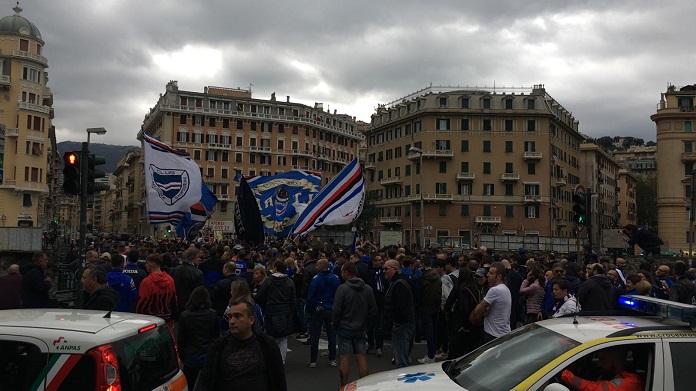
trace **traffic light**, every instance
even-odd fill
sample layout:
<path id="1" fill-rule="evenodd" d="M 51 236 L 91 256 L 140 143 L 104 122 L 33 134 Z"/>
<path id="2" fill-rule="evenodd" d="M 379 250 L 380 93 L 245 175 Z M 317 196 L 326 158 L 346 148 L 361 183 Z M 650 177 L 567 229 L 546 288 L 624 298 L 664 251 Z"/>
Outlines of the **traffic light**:
<path id="1" fill-rule="evenodd" d="M 585 226 L 589 225 L 588 217 L 590 212 L 589 203 L 589 196 L 585 193 L 573 195 L 573 201 L 574 205 L 572 209 L 574 212 L 573 220 L 576 224 Z"/>
<path id="2" fill-rule="evenodd" d="M 81 183 L 80 158 L 81 154 L 79 151 L 65 152 L 63 157 L 64 163 L 64 167 L 63 172 L 64 176 L 63 185 L 63 192 L 67 195 L 80 195 L 81 191 Z"/>
<path id="3" fill-rule="evenodd" d="M 87 187 L 88 189 L 87 194 L 92 194 L 111 189 L 109 188 L 111 187 L 107 184 L 99 182 L 95 182 L 95 178 L 101 178 L 105 177 L 105 172 L 101 170 L 97 170 L 95 167 L 106 163 L 105 157 L 92 154 L 90 154 L 88 160 L 87 178 L 88 180 Z"/>

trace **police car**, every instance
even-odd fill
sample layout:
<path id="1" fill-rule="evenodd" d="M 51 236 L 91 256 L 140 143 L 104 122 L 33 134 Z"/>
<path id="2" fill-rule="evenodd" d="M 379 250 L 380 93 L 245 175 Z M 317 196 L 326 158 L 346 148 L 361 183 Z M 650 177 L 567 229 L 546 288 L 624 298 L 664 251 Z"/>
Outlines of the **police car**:
<path id="1" fill-rule="evenodd" d="M 562 371 L 567 369 L 579 377 L 591 380 L 598 380 L 597 353 L 608 348 L 619 348 L 626 353 L 624 364 L 627 371 L 638 376 L 645 390 L 696 390 L 696 330 L 696 307 L 669 301 L 640 296 L 622 296 L 619 303 L 633 315 L 623 316 L 584 316 L 557 318 L 528 325 L 493 341 L 458 359 L 438 363 L 415 366 L 375 374 L 346 385 L 341 389 L 346 391 L 403 390 L 460 390 L 481 391 L 522 390 L 546 391 L 569 390 L 560 380 Z"/>
<path id="2" fill-rule="evenodd" d="M 61 390 L 133 391 L 140 390 L 179 391 L 188 389 L 181 367 L 172 335 L 162 319 L 156 317 L 127 313 L 80 310 L 40 309 L 0 310 L 0 390 L 56 391 Z"/>

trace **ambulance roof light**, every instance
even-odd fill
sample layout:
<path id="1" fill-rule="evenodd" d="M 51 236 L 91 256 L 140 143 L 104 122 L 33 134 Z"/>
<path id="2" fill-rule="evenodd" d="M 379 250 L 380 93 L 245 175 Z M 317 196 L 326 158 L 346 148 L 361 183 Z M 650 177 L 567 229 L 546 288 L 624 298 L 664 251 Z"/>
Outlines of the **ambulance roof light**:
<path id="1" fill-rule="evenodd" d="M 692 325 L 696 325 L 696 306 L 660 299 L 645 296 L 631 295 L 624 295 L 619 298 L 619 305 L 623 308 L 640 312 L 649 315 L 657 316 L 668 319 L 686 323 Z"/>

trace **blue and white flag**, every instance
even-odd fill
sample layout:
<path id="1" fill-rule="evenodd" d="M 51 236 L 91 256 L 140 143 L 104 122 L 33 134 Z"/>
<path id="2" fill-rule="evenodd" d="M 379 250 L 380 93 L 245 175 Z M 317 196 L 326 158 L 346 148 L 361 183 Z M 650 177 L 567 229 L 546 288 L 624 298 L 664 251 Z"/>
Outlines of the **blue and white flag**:
<path id="1" fill-rule="evenodd" d="M 176 228 L 177 235 L 182 238 L 191 239 L 197 235 L 203 227 L 210 216 L 218 200 L 214 193 L 203 183 L 201 183 L 201 200 L 197 203 L 191 206 L 189 212 L 186 212 Z"/>
<path id="2" fill-rule="evenodd" d="M 292 234 L 303 235 L 323 225 L 339 225 L 348 224 L 356 220 L 362 211 L 365 193 L 365 180 L 358 160 L 354 159 L 316 195 L 299 216 L 293 228 Z"/>
<path id="3" fill-rule="evenodd" d="M 161 224 L 165 223 L 176 224 L 183 218 L 186 213 L 190 213 L 191 206 L 201 201 L 202 180 L 199 166 L 192 160 L 187 152 L 176 150 L 170 147 L 151 136 L 143 134 L 143 149 L 148 217 L 151 224 Z"/>

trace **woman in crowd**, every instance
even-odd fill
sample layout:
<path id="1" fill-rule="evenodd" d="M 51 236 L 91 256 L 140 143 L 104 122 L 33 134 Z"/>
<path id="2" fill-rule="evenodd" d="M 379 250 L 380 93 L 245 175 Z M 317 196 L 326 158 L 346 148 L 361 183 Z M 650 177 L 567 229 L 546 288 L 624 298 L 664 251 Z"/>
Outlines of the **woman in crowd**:
<path id="1" fill-rule="evenodd" d="M 252 284 L 250 288 L 252 297 L 255 296 L 259 289 L 267 279 L 266 269 L 263 265 L 259 264 L 254 267 L 253 275 Z"/>
<path id="2" fill-rule="evenodd" d="M 219 327 L 215 310 L 211 309 L 211 300 L 207 289 L 203 286 L 199 286 L 192 291 L 190 298 L 186 305 L 186 310 L 181 314 L 177 340 L 178 346 L 184 366 L 183 371 L 187 380 L 188 384 L 194 385 L 198 376 L 200 370 L 203 366 L 206 360 L 208 351 L 212 343 L 220 336 L 219 331 Z"/>
<path id="3" fill-rule="evenodd" d="M 525 296 L 526 300 L 526 315 L 525 324 L 534 323 L 537 319 L 543 299 L 545 291 L 545 282 L 543 270 L 535 267 L 527 273 L 527 278 L 522 283 L 520 290 L 520 294 Z"/>
<path id="4" fill-rule="evenodd" d="M 469 319 L 469 315 L 483 298 L 481 293 L 474 278 L 474 273 L 466 267 L 462 267 L 459 272 L 458 289 L 453 289 L 448 298 L 445 305 L 445 313 L 448 314 L 448 332 L 450 340 L 448 354 L 448 359 L 452 359 L 457 358 L 475 349 L 480 345 L 483 329 L 481 325 L 475 326 L 470 323 Z"/>
<path id="5" fill-rule="evenodd" d="M 259 305 L 254 301 L 249 287 L 245 280 L 240 279 L 232 282 L 231 287 L 231 296 L 230 301 L 224 315 L 225 319 L 227 316 L 227 311 L 229 310 L 231 303 L 239 301 L 247 301 L 253 304 L 255 312 L 255 321 L 253 327 L 253 332 L 261 333 L 263 329 L 263 314 Z"/>

